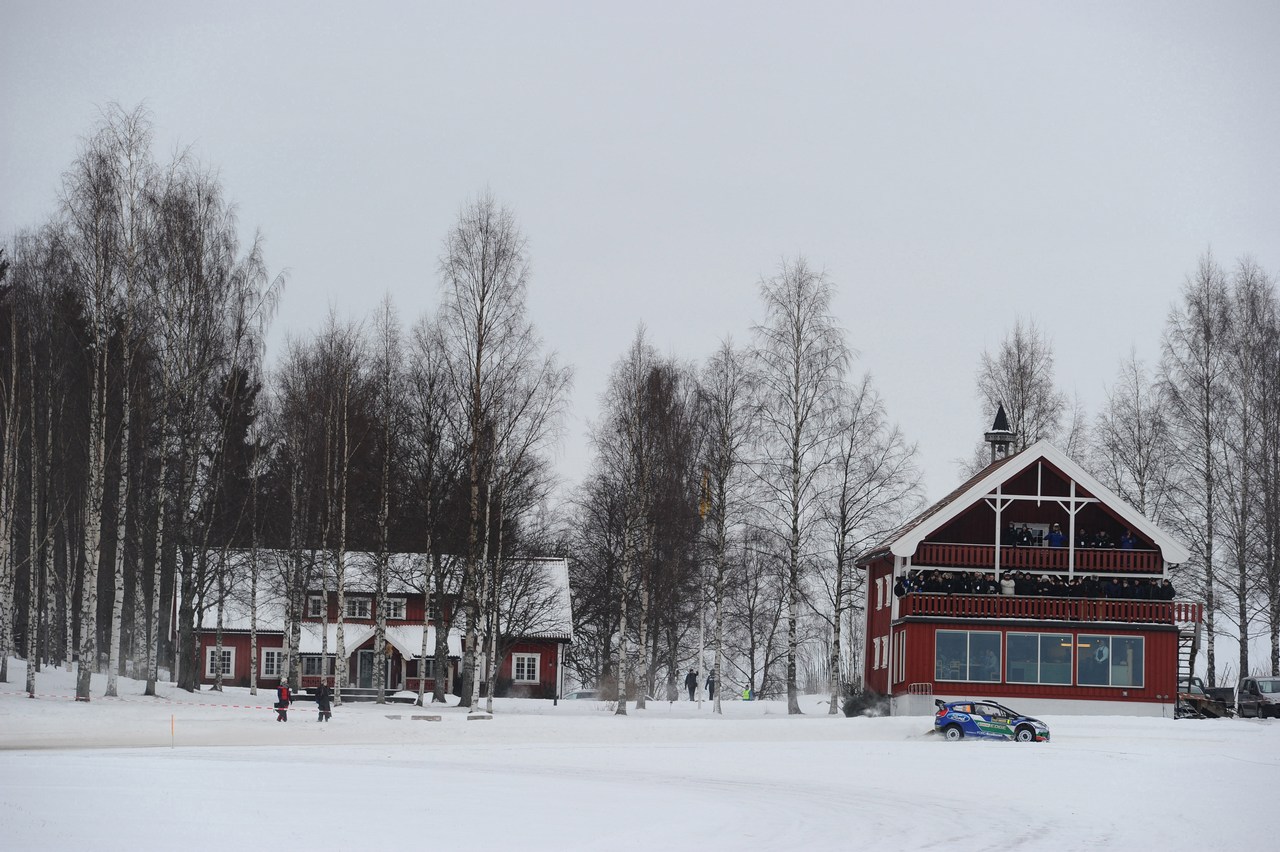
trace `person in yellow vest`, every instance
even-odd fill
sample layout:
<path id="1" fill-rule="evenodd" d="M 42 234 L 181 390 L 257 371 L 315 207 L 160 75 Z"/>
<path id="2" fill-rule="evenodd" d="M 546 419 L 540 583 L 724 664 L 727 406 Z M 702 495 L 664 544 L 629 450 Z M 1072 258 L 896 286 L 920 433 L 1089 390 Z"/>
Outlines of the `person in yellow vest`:
<path id="1" fill-rule="evenodd" d="M 752 701 L 752 690 L 749 684 L 744 687 L 742 694 L 742 700 L 747 701 Z"/>

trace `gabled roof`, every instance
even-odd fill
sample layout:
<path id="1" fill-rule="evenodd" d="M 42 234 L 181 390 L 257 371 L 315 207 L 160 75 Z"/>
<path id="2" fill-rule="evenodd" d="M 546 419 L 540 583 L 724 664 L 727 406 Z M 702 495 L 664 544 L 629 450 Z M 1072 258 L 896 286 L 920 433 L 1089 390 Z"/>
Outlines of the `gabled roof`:
<path id="1" fill-rule="evenodd" d="M 1022 451 L 994 462 L 942 499 L 900 527 L 858 559 L 859 563 L 889 553 L 901 557 L 911 556 L 924 539 L 1007 482 L 1040 460 L 1048 462 L 1076 482 L 1158 547 L 1165 562 L 1181 565 L 1190 559 L 1190 553 L 1182 543 L 1156 525 L 1112 492 L 1079 465 L 1046 440 L 1041 440 Z"/>

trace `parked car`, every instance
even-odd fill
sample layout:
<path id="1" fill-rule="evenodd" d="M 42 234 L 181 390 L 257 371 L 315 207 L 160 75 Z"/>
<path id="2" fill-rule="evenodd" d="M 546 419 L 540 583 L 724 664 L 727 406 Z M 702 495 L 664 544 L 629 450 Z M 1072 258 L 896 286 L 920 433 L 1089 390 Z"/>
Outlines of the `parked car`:
<path id="1" fill-rule="evenodd" d="M 1236 711 L 1239 716 L 1252 716 L 1256 718 L 1265 718 L 1269 716 L 1280 718 L 1280 678 L 1268 677 L 1247 677 L 1240 680 L 1236 692 Z"/>
<path id="2" fill-rule="evenodd" d="M 582 689 L 564 694 L 563 699 L 567 700 L 599 700 L 599 690 L 595 689 Z"/>
<path id="3" fill-rule="evenodd" d="M 990 739 L 1013 740 L 1020 742 L 1048 742 L 1050 738 L 1049 728 L 1043 721 L 1022 715 L 1011 709 L 995 702 L 986 700 L 968 700 L 949 702 L 936 699 L 937 710 L 934 723 L 934 731 L 941 734 L 948 740 L 960 740 L 967 736 Z"/>

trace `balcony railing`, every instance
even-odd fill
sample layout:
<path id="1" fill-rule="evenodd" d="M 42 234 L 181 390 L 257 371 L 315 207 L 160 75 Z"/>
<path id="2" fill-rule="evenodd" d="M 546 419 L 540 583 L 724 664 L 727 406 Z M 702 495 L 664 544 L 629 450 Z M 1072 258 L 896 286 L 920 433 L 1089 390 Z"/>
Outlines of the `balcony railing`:
<path id="1" fill-rule="evenodd" d="M 1140 573 L 1159 574 L 1164 569 L 1159 551 L 1151 550 L 1096 548 L 1075 549 L 1075 574 L 1113 573 Z M 950 567 L 995 570 L 995 545 L 925 542 L 920 544 L 912 558 L 912 567 Z M 1070 550 L 1066 548 L 1000 546 L 1000 567 L 1002 571 L 1025 570 L 1067 572 Z"/>
<path id="2" fill-rule="evenodd" d="M 1202 619 L 1202 604 L 1177 601 L 1161 601 L 1065 598 L 995 595 L 951 595 L 931 593 L 911 593 L 899 599 L 899 615 L 903 617 L 914 616 L 954 617 L 959 618 L 1029 619 L 1096 622 L 1156 623 L 1160 624 L 1197 623 Z"/>

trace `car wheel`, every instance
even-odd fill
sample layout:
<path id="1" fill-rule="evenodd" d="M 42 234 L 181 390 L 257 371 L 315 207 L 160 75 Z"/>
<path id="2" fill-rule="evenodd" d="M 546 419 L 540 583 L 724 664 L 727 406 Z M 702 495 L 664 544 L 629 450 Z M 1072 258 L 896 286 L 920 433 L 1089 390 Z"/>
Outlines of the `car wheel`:
<path id="1" fill-rule="evenodd" d="M 962 739 L 964 737 L 964 733 L 959 725 L 952 724 L 947 726 L 944 730 L 944 735 L 947 740 L 954 741 Z"/>
<path id="2" fill-rule="evenodd" d="M 1034 731 L 1031 727 L 1025 726 L 1017 728 L 1015 735 L 1015 740 L 1018 742 L 1032 742 L 1035 738 Z"/>

